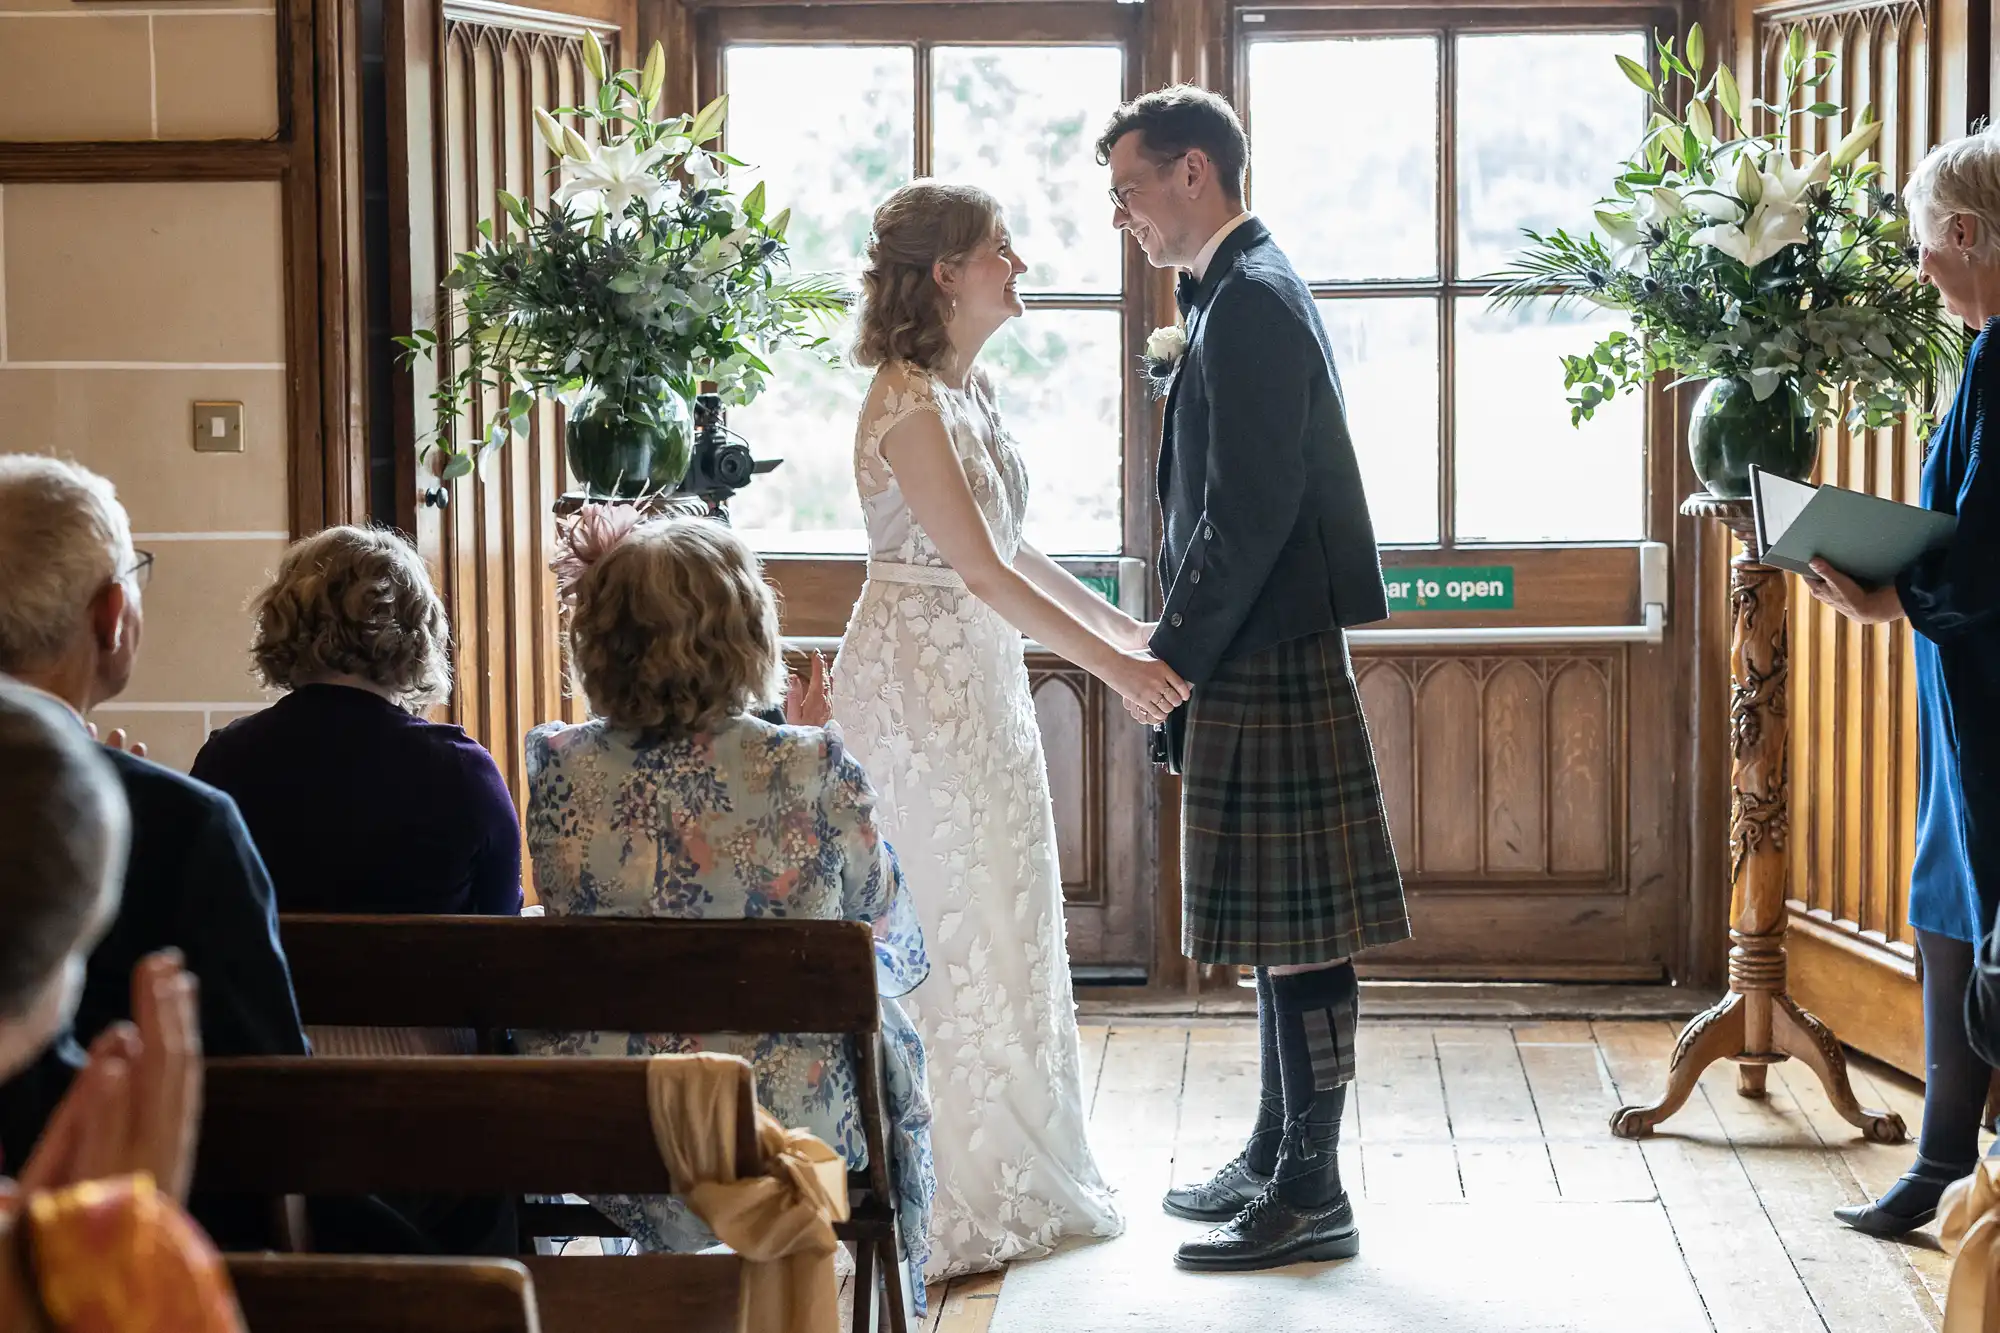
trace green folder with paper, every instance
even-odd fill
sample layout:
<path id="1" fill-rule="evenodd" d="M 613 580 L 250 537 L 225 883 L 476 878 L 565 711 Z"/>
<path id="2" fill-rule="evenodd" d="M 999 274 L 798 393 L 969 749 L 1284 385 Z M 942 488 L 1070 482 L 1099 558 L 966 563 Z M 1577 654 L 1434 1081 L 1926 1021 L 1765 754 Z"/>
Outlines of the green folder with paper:
<path id="1" fill-rule="evenodd" d="M 1955 529 L 1955 516 L 1830 485 L 1812 485 L 1791 480 L 1752 465 L 1750 487 L 1757 538 L 1765 564 L 1815 578 L 1809 562 L 1819 557 L 1869 589 L 1887 584 L 1925 552 L 1948 543 Z"/>

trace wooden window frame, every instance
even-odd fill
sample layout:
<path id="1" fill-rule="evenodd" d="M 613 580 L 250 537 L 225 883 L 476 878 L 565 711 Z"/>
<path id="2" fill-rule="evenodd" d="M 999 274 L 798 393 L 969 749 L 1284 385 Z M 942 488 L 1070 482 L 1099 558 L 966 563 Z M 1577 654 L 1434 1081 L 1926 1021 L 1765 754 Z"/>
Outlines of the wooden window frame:
<path id="1" fill-rule="evenodd" d="M 1465 542 L 1452 530 L 1455 506 L 1455 303 L 1490 292 L 1497 285 L 1456 275 L 1455 36 L 1461 34 L 1596 32 L 1619 30 L 1676 32 L 1683 21 L 1677 9 L 1655 3 L 1498 5 L 1473 2 L 1415 7 L 1333 1 L 1309 7 L 1278 7 L 1238 2 L 1231 8 L 1227 93 L 1249 121 L 1249 49 L 1260 41 L 1429 35 L 1440 39 L 1437 157 L 1437 276 L 1423 280 L 1308 281 L 1314 297 L 1358 300 L 1413 296 L 1437 300 L 1439 367 L 1438 541 L 1382 546 L 1384 568 L 1418 567 L 1449 559 L 1512 565 L 1516 571 L 1515 607 L 1509 612 L 1398 612 L 1388 623 L 1395 628 L 1632 624 L 1640 617 L 1638 547 L 1643 541 L 1671 542 L 1678 519 L 1679 414 L 1674 396 L 1653 386 L 1645 390 L 1643 518 L 1639 536 L 1611 541 Z"/>
<path id="2" fill-rule="evenodd" d="M 993 5 L 910 3 L 834 3 L 805 6 L 712 4 L 693 12 L 696 102 L 702 105 L 724 91 L 724 52 L 729 45 L 893 45 L 913 48 L 916 97 L 913 170 L 922 174 L 933 160 L 929 103 L 930 52 L 939 46 L 1118 46 L 1124 51 L 1123 97 L 1143 88 L 1145 48 L 1144 5 L 1098 0 L 1017 0 Z M 1146 557 L 1156 539 L 1150 481 L 1157 429 L 1157 414 L 1136 371 L 1121 382 L 1119 549 L 1113 552 L 1060 555 L 1065 566 L 1084 576 L 1117 577 L 1122 558 Z M 772 553 L 762 556 L 767 575 L 783 594 L 785 632 L 796 637 L 840 636 L 865 576 L 865 557 L 850 553 Z M 1029 310 L 1123 310 L 1121 337 L 1124 360 L 1133 363 L 1149 329 L 1153 284 L 1149 268 L 1133 246 L 1122 246 L 1119 293 L 1023 293 Z"/>

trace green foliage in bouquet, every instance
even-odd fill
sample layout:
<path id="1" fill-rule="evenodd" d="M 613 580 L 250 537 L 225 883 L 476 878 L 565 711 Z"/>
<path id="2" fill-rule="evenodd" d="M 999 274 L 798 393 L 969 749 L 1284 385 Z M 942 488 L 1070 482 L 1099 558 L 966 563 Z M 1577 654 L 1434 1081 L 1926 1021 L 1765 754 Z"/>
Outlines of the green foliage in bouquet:
<path id="1" fill-rule="evenodd" d="M 562 181 L 544 208 L 499 191 L 502 217 L 480 221 L 478 246 L 461 254 L 445 280 L 438 326 L 396 339 L 411 358 L 449 349 L 448 369 L 432 394 L 443 477 L 459 477 L 526 427 L 537 397 L 560 401 L 573 421 L 598 417 L 671 430 L 704 382 L 713 382 L 725 405 L 747 405 L 763 391 L 770 368 L 764 357 L 780 345 L 825 349 L 821 326 L 845 308 L 849 297 L 834 277 L 790 275 L 785 242 L 789 210 L 770 212 L 762 182 L 739 198 L 727 184 L 727 171 L 745 164 L 709 147 L 723 130 L 727 99 L 719 98 L 695 115 L 656 119 L 665 71 L 664 51 L 655 43 L 643 70 L 606 71 L 602 46 L 586 34 L 583 61 L 598 85 L 594 103 L 534 113 Z M 482 439 L 461 445 L 459 423 L 479 400 L 497 406 Z M 574 116 L 584 132 L 561 121 Z"/>
<path id="2" fill-rule="evenodd" d="M 1588 419 L 1597 407 L 1669 370 L 1684 379 L 1738 377 L 1749 384 L 1759 402 L 1780 391 L 1802 395 L 1823 427 L 1845 414 L 1857 426 L 1876 429 L 1927 407 L 1938 386 L 1955 372 L 1963 344 L 1932 288 L 1917 281 L 1916 256 L 1898 200 L 1867 155 L 1882 127 L 1868 107 L 1832 150 L 1806 157 L 1794 145 L 1807 120 L 1839 117 L 1843 108 L 1816 98 L 1837 64 L 1832 53 L 1810 52 L 1795 28 L 1783 58 L 1776 101 L 1745 104 L 1725 64 L 1704 75 L 1704 35 L 1697 24 L 1679 54 L 1672 39 L 1656 39 L 1659 77 L 1627 57 L 1617 57 L 1627 77 L 1652 98 L 1651 126 L 1595 213 L 1596 229 L 1581 234 L 1524 232 L 1532 243 L 1505 273 L 1494 302 L 1504 306 L 1543 296 L 1583 300 L 1631 315 L 1634 333 L 1612 332 L 1587 355 L 1563 357 L 1573 423 Z M 1740 133 L 1759 112 L 1777 127 L 1767 134 Z"/>

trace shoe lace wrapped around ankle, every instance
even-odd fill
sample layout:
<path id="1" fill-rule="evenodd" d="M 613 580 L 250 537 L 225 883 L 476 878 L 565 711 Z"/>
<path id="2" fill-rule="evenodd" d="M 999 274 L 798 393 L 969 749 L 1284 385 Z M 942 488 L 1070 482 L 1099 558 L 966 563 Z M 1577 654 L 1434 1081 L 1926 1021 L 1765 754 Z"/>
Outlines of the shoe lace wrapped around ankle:
<path id="1" fill-rule="evenodd" d="M 1226 1189 L 1227 1178 L 1238 1171 L 1255 1179 L 1261 1177 L 1248 1166 L 1247 1148 L 1240 1151 L 1221 1167 L 1217 1169 L 1209 1179 L 1197 1187 L 1201 1193 L 1222 1192 Z"/>

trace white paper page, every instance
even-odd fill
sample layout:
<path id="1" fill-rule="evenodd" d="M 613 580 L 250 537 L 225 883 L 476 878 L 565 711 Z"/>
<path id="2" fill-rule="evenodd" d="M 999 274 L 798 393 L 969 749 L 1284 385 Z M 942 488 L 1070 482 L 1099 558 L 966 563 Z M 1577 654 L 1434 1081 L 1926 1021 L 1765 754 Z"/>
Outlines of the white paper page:
<path id="1" fill-rule="evenodd" d="M 1818 487 L 1784 478 L 1761 470 L 1756 475 L 1757 491 L 1757 511 L 1762 523 L 1763 536 L 1767 547 L 1775 545 L 1817 493 Z"/>

